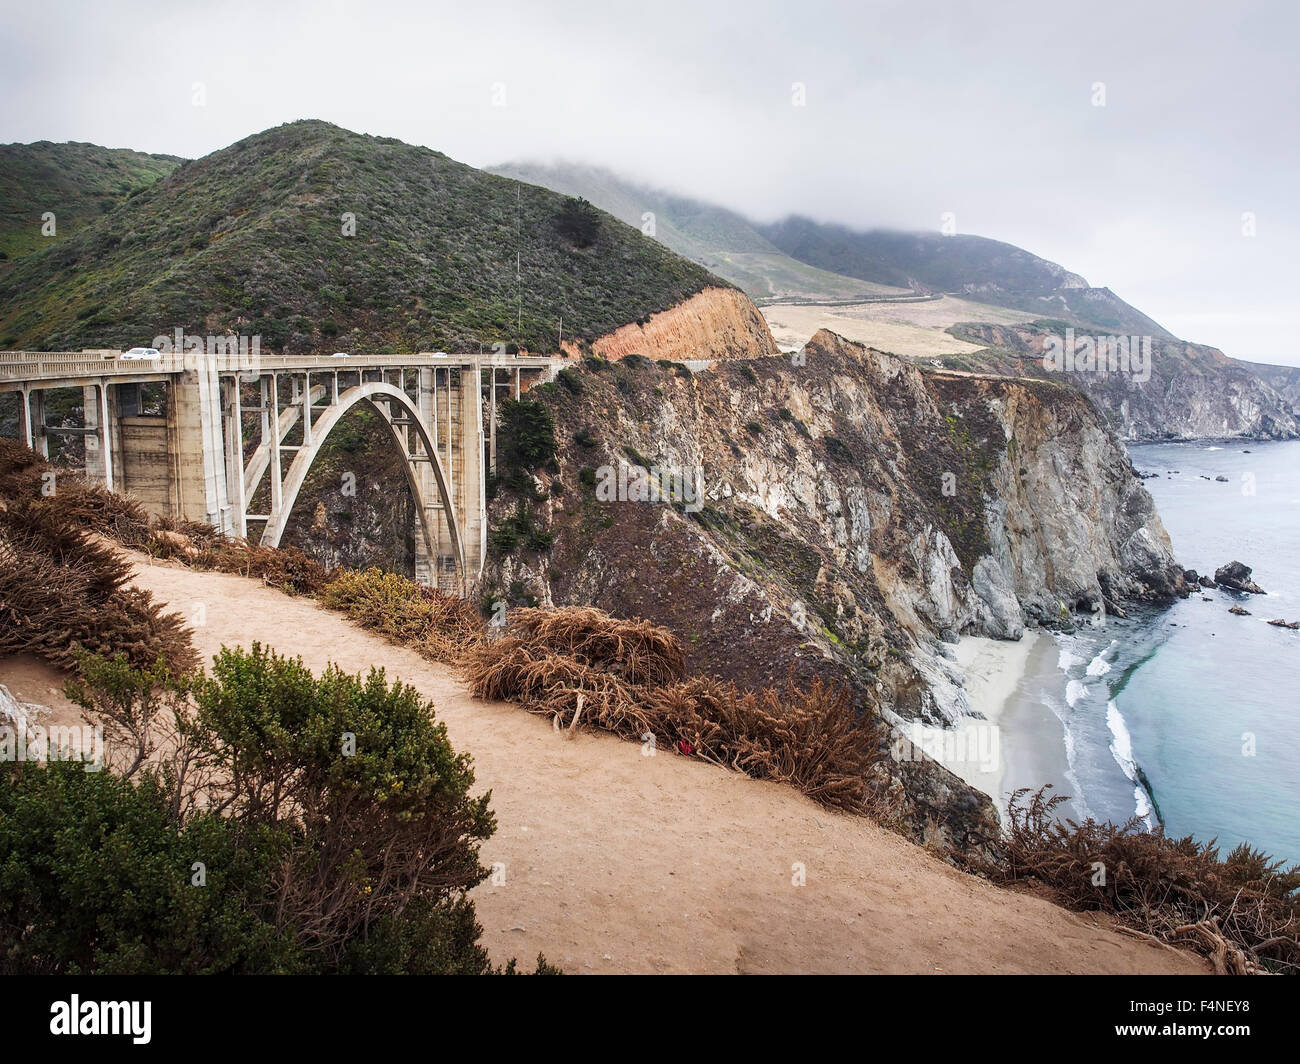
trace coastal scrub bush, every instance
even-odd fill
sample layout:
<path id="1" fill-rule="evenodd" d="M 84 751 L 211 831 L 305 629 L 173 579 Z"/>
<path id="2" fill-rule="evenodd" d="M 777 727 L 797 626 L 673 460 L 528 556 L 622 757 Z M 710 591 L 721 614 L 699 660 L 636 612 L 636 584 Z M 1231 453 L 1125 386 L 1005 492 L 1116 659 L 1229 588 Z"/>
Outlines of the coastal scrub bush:
<path id="1" fill-rule="evenodd" d="M 848 689 L 835 689 L 816 679 L 804 690 L 787 681 L 785 689 L 748 692 L 714 680 L 686 677 L 684 647 L 672 633 L 648 622 L 620 620 L 593 608 L 570 607 L 558 610 L 527 609 L 514 611 L 504 638 L 475 647 L 466 658 L 471 689 L 478 698 L 512 700 L 572 731 L 582 723 L 642 743 L 652 734 L 657 744 L 762 779 L 788 783 L 822 804 L 861 813 L 883 811 L 883 799 L 874 791 L 874 769 L 886 754 L 884 726 L 873 712 L 858 713 Z"/>
<path id="2" fill-rule="evenodd" d="M 332 667 L 319 675 L 256 644 L 249 650 L 221 650 L 211 675 L 171 689 L 178 697 L 193 693 L 193 713 L 174 710 L 174 746 L 131 781 L 110 771 L 89 772 L 78 762 L 0 764 L 0 973 L 311 973 L 514 974 L 515 963 L 494 969 L 478 940 L 482 931 L 466 892 L 486 876 L 477 848 L 496 828 L 485 794 L 474 798 L 471 761 L 454 752 L 430 705 L 410 687 L 387 683 L 381 670 L 354 677 Z M 123 690 L 144 691 L 160 678 L 112 661 L 82 661 L 87 703 L 105 706 Z M 538 972 L 556 971 L 539 956 Z"/>
<path id="3" fill-rule="evenodd" d="M 412 646 L 428 657 L 442 661 L 454 661 L 470 646 L 481 638 L 483 625 L 473 606 L 464 600 L 422 585 L 401 575 L 374 568 L 360 572 L 345 570 L 319 594 L 321 604 L 343 612 L 360 626 L 379 632 L 395 642 Z"/>
<path id="4" fill-rule="evenodd" d="M 498 448 L 498 471 L 504 484 L 517 492 L 528 493 L 533 489 L 529 474 L 555 461 L 557 452 L 554 418 L 549 408 L 540 403 L 524 399 L 518 400 L 508 399 L 499 407 Z"/>
<path id="5" fill-rule="evenodd" d="M 184 727 L 206 775 L 205 788 L 215 807 L 240 823 L 287 830 L 293 843 L 286 859 L 287 877 L 275 890 L 276 922 L 291 927 L 312 966 L 332 970 L 369 970 L 365 945 L 375 936 L 397 950 L 406 969 L 414 943 L 399 934 L 408 907 L 422 921 L 441 903 L 452 901 L 487 876 L 478 859 L 478 844 L 496 828 L 486 795 L 470 797 L 473 775 L 468 757 L 454 753 L 443 725 L 434 722 L 433 707 L 408 686 L 387 683 L 382 670 L 372 669 L 367 677 L 347 675 L 333 665 L 317 678 L 301 663 L 255 645 L 249 650 L 223 648 L 214 661 L 212 674 L 196 685 L 196 717 Z"/>
<path id="6" fill-rule="evenodd" d="M 20 502 L 0 510 L 0 654 L 32 652 L 59 667 L 69 669 L 74 666 L 77 650 L 123 654 L 134 664 L 145 668 L 160 660 L 177 673 L 186 671 L 197 662 L 188 630 L 178 615 L 164 611 L 148 592 L 130 586 L 130 567 L 117 551 L 67 519 L 62 511 L 34 502 Z"/>
<path id="7" fill-rule="evenodd" d="M 109 771 L 87 772 L 81 762 L 11 763 L 0 767 L 0 974 L 189 974 L 287 971 L 294 967 L 292 934 L 265 919 L 269 888 L 288 840 L 283 834 L 241 831 L 239 825 L 214 814 L 201 814 L 180 825 L 173 819 L 171 794 L 161 778 L 150 773 L 133 783 Z M 209 874 L 202 890 L 191 885 L 191 864 L 200 856 Z"/>
<path id="8" fill-rule="evenodd" d="M 1241 974 L 1270 970 L 1300 973 L 1300 864 L 1285 870 L 1280 863 L 1242 843 L 1222 858 L 1215 841 L 1199 843 L 1190 836 L 1176 839 L 1165 835 L 1161 827 L 1149 832 L 1137 817 L 1125 825 L 1057 819 L 1055 808 L 1068 799 L 1063 795 L 1048 795 L 1050 784 L 1031 794 L 1027 788 L 1016 791 L 1009 802 L 1007 827 L 991 847 L 992 859 L 975 861 L 973 867 L 1000 882 L 1012 882 L 1033 878 L 1050 886 L 1066 906 L 1082 911 L 1108 911 L 1133 930 L 1190 946 L 1210 958 L 1217 972 Z"/>

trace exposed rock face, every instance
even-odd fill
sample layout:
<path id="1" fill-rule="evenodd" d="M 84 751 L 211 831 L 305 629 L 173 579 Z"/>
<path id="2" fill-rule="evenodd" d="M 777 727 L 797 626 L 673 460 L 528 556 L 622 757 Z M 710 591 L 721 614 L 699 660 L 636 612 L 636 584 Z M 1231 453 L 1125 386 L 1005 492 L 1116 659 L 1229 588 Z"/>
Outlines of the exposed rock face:
<path id="1" fill-rule="evenodd" d="M 1214 582 L 1222 587 L 1253 594 L 1267 594 L 1264 590 L 1251 580 L 1252 568 L 1238 561 L 1233 561 L 1215 571 Z"/>
<path id="2" fill-rule="evenodd" d="M 685 361 L 776 356 L 779 352 L 762 315 L 746 295 L 737 289 L 713 287 L 704 290 L 672 308 L 652 315 L 647 322 L 629 324 L 591 343 L 590 353 L 609 359 L 617 359 L 629 354 L 638 354 L 657 360 Z"/>
<path id="3" fill-rule="evenodd" d="M 1131 598 L 1162 600 L 1185 592 L 1185 580 L 1151 500 L 1124 453 L 1083 395 L 1054 383 L 923 373 L 907 361 L 859 347 L 823 330 L 805 348 L 805 365 L 783 356 L 720 363 L 707 373 L 637 361 L 575 369 L 576 388 L 557 383 L 536 393 L 555 411 L 559 473 L 542 475 L 543 502 L 499 496 L 489 516 L 493 525 L 523 504 L 555 538 L 549 553 L 518 552 L 489 560 L 484 592 L 557 604 L 585 603 L 666 624 L 688 645 L 693 669 L 757 687 L 818 674 L 849 682 L 888 716 L 953 722 L 969 709 L 960 677 L 941 642 L 962 632 L 1018 639 L 1028 621 L 1065 626 Z M 944 769 L 898 767 L 917 816 L 944 810 L 951 838 L 972 830 L 989 805 Z M 688 491 L 673 504 L 601 501 L 594 488 L 618 464 L 643 462 L 660 472 L 702 471 L 703 493 Z"/>
<path id="4" fill-rule="evenodd" d="M 1293 413 L 1300 414 L 1300 367 L 1271 365 L 1234 360 L 1240 365 L 1263 380 L 1276 390 L 1285 399 Z"/>
<path id="5" fill-rule="evenodd" d="M 1149 380 L 1138 379 L 1142 374 L 1088 371 L 1050 372 L 1043 367 L 1044 341 L 1063 330 L 1035 325 L 999 325 L 963 322 L 949 330 L 955 337 L 994 348 L 987 359 L 989 370 L 1058 380 L 1079 389 L 1096 404 L 1111 429 L 1123 439 L 1137 441 L 1240 438 L 1285 439 L 1300 437 L 1300 426 L 1293 403 L 1247 365 L 1229 358 L 1215 348 L 1157 337 L 1152 338 Z M 1082 327 L 1075 331 L 1080 338 L 1086 333 Z"/>

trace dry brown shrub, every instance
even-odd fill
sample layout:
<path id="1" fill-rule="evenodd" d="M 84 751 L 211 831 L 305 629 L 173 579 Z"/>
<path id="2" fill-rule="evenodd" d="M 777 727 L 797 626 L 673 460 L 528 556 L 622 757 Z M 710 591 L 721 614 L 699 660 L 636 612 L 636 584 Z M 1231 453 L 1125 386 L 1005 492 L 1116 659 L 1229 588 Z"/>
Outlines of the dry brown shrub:
<path id="1" fill-rule="evenodd" d="M 33 503 L 50 512 L 59 524 L 88 530 L 110 536 L 127 546 L 138 547 L 147 541 L 150 521 L 147 514 L 136 500 L 88 483 L 78 474 L 56 468 L 33 451 L 11 440 L 0 438 L 0 499 L 8 504 Z M 46 479 L 48 473 L 54 473 L 52 482 Z M 48 484 L 52 484 L 52 493 L 46 494 Z"/>
<path id="2" fill-rule="evenodd" d="M 858 714 L 848 689 L 834 689 L 817 679 L 804 691 L 788 680 L 785 689 L 752 693 L 710 679 L 680 679 L 680 646 L 670 633 L 643 622 L 619 621 L 594 610 L 547 611 L 533 609 L 519 611 L 505 636 L 469 651 L 464 662 L 472 692 L 480 698 L 514 701 L 570 730 L 580 725 L 607 731 L 640 743 L 652 735 L 659 744 L 757 778 L 791 784 L 821 804 L 856 812 L 874 812 L 876 798 L 869 780 L 885 749 L 882 726 L 873 714 Z M 670 683 L 633 683 L 626 676 L 674 675 Z M 612 630 L 602 636 L 596 629 L 602 617 Z"/>
<path id="3" fill-rule="evenodd" d="M 1067 798 L 1062 795 L 1048 796 L 1049 785 L 1031 794 L 1026 788 L 1015 792 L 1009 804 L 1007 828 L 994 844 L 992 860 L 972 859 L 972 867 L 1003 883 L 1034 878 L 1051 887 L 1066 906 L 1079 910 L 1108 911 L 1139 934 L 1187 944 L 1210 958 L 1219 972 L 1300 971 L 1300 865 L 1285 870 L 1280 863 L 1243 843 L 1222 859 L 1215 841 L 1200 843 L 1190 837 L 1171 839 L 1160 829 L 1148 832 L 1137 818 L 1124 825 L 1058 819 L 1054 810 Z"/>
<path id="4" fill-rule="evenodd" d="M 124 653 L 135 666 L 145 668 L 160 660 L 179 673 L 198 664 L 189 633 L 178 615 L 163 612 L 149 593 L 129 586 L 130 566 L 116 551 L 83 529 L 66 522 L 59 513 L 38 503 L 22 502 L 0 510 L 0 653 L 32 652 L 63 668 L 73 668 L 76 648 L 104 654 Z"/>
<path id="5" fill-rule="evenodd" d="M 556 652 L 566 654 L 595 667 L 615 674 L 632 684 L 662 684 L 683 679 L 685 675 L 685 654 L 681 642 L 668 630 L 644 620 L 625 620 L 613 617 L 595 607 L 568 607 L 560 609 L 523 608 L 512 612 L 511 631 Z"/>
<path id="6" fill-rule="evenodd" d="M 268 585 L 291 594 L 315 595 L 331 582 L 332 576 L 324 565 L 293 547 L 270 548 L 259 545 L 246 545 L 247 558 L 242 567 L 237 560 L 235 571 L 240 571 L 263 580 Z M 229 560 L 229 547 L 220 547 L 220 557 Z"/>

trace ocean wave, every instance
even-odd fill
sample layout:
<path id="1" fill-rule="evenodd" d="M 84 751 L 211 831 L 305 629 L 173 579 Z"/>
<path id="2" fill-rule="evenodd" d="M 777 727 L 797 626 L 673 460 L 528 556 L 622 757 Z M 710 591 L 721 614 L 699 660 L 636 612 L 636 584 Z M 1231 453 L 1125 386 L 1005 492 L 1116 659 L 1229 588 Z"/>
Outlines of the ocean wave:
<path id="1" fill-rule="evenodd" d="M 1092 814 L 1083 796 L 1083 789 L 1075 768 L 1076 742 L 1068 724 L 1063 728 L 1066 759 L 1065 778 L 1072 788 L 1073 792 L 1071 800 L 1080 819 L 1089 819 Z"/>
<path id="2" fill-rule="evenodd" d="M 1093 658 L 1089 663 L 1085 674 L 1090 677 L 1100 677 L 1108 674 L 1111 670 L 1111 666 L 1105 659 L 1105 654 L 1109 651 L 1103 651 Z"/>
<path id="3" fill-rule="evenodd" d="M 1076 656 L 1067 648 L 1061 646 L 1058 656 L 1058 667 L 1063 671 L 1067 672 L 1075 666 L 1082 663 L 1082 660 Z"/>
<path id="4" fill-rule="evenodd" d="M 1066 700 L 1069 706 L 1073 709 L 1081 699 L 1088 695 L 1088 689 L 1080 680 L 1072 679 L 1067 683 L 1066 692 Z"/>
<path id="5" fill-rule="evenodd" d="M 1114 701 L 1107 703 L 1106 724 L 1112 735 L 1110 750 L 1115 761 L 1135 788 L 1135 814 L 1151 826 L 1152 806 L 1148 795 L 1140 780 L 1138 768 L 1133 756 L 1131 736 L 1124 720 Z"/>

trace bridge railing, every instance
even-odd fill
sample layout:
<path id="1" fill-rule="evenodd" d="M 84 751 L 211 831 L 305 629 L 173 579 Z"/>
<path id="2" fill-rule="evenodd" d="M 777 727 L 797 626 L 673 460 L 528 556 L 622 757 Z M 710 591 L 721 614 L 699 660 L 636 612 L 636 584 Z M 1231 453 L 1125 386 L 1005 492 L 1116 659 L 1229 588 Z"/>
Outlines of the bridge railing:
<path id="1" fill-rule="evenodd" d="M 210 367 L 223 374 L 316 371 L 345 372 L 353 370 L 435 368 L 532 368 L 549 366 L 555 359 L 550 356 L 452 355 L 440 357 L 430 353 L 395 355 L 357 355 L 346 357 L 219 354 L 192 353 L 164 355 L 158 358 L 131 360 L 102 356 L 97 358 L 85 353 L 0 351 L 0 383 L 124 377 L 154 377 Z"/>

